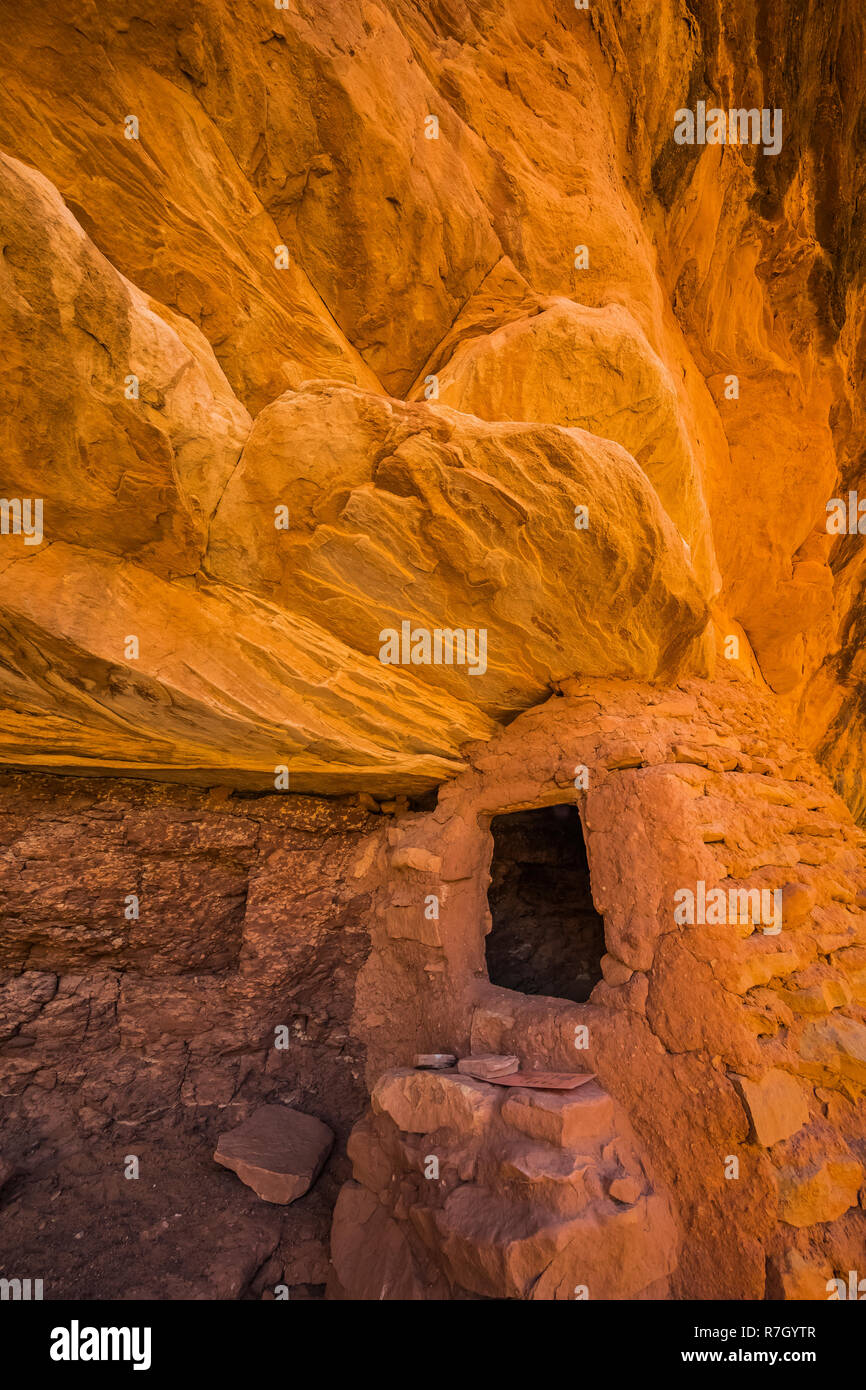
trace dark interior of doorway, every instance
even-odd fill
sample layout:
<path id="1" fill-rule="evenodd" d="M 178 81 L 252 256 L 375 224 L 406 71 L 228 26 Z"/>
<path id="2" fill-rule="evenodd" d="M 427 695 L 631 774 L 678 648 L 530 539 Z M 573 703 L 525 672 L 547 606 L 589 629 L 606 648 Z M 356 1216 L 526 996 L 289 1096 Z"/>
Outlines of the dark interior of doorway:
<path id="1" fill-rule="evenodd" d="M 494 844 L 488 900 L 493 923 L 485 945 L 490 982 L 527 994 L 552 996 L 584 1003 L 602 976 L 600 961 L 605 952 L 604 923 L 592 900 L 588 862 L 579 812 L 575 806 L 561 805 L 494 816 L 491 825 Z"/>

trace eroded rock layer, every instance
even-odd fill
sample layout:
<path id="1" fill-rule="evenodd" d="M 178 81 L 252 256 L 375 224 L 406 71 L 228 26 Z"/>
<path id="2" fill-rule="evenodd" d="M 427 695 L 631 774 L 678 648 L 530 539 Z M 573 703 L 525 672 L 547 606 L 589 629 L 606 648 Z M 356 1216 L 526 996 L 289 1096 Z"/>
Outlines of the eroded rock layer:
<path id="1" fill-rule="evenodd" d="M 21 535 L 1 535 L 6 762 L 134 772 L 271 785 L 276 765 L 293 767 L 300 791 L 421 790 L 460 770 L 459 746 L 535 701 L 561 674 L 670 676 L 706 672 L 713 647 L 787 700 L 856 813 L 861 811 L 860 537 L 827 533 L 826 502 L 857 487 L 861 470 L 863 17 L 851 1 L 824 11 L 682 2 L 575 6 L 538 0 L 438 6 L 291 3 L 76 5 L 74 14 L 33 3 L 0 5 L 6 38 L 0 128 L 3 159 L 5 493 L 44 500 L 44 541 L 26 549 Z M 417 624 L 490 628 L 488 673 L 469 683 L 453 671 L 381 666 L 378 635 L 398 617 Z M 678 114 L 701 103 L 779 115 L 778 137 L 686 145 L 673 140 Z M 320 402 L 297 390 L 313 378 L 346 383 Z M 442 411 L 443 404 L 491 422 L 492 434 Z M 589 530 L 570 525 L 578 505 L 589 507 Z"/>

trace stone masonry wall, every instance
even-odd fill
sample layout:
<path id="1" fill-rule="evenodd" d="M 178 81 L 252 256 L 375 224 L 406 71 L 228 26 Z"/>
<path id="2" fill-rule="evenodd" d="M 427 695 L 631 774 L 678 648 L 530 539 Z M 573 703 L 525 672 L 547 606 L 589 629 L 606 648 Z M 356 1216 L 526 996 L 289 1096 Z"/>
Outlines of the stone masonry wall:
<path id="1" fill-rule="evenodd" d="M 679 1297 L 825 1296 L 826 1279 L 856 1266 L 866 1232 L 866 1132 L 861 1104 L 866 1075 L 866 863 L 861 832 L 821 771 L 779 721 L 773 706 L 740 680 L 684 683 L 673 689 L 574 680 L 542 707 L 526 713 L 488 744 L 469 750 L 472 770 L 441 789 L 436 809 L 392 824 L 373 873 L 372 950 L 359 977 L 353 1029 L 367 1044 L 370 1085 L 389 1067 L 409 1064 L 417 1051 L 512 1052 L 528 1067 L 592 1070 L 635 1129 L 648 1175 L 677 1208 L 682 1244 L 672 1292 Z M 605 918 L 604 978 L 584 1005 L 497 989 L 487 978 L 484 956 L 491 817 L 504 812 L 577 800 L 583 817 L 595 905 Z M 675 893 L 715 888 L 780 890 L 784 917 L 780 933 L 750 922 L 680 925 L 674 918 Z M 575 1051 L 576 1028 L 587 1028 L 588 1048 Z M 586 776 L 587 790 L 575 789 L 575 776 Z M 423 1105 L 412 1126 L 425 1129 Z"/>

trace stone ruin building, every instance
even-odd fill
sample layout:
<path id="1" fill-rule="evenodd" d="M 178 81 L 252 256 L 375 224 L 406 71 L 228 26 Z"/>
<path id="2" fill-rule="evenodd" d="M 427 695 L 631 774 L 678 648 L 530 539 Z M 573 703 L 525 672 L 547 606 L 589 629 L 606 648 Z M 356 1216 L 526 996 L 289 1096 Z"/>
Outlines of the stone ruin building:
<path id="1" fill-rule="evenodd" d="M 46 1280 L 45 1297 L 93 1299 L 561 1300 L 822 1299 L 866 1259 L 866 952 L 864 554 L 857 510 L 864 469 L 864 18 L 854 0 L 828 8 L 680 0 L 418 3 L 414 0 L 40 5 L 0 0 L 5 46 L 0 126 L 3 359 L 0 375 L 0 1277 Z M 678 118 L 697 104 L 782 112 L 780 147 L 674 141 Z"/>

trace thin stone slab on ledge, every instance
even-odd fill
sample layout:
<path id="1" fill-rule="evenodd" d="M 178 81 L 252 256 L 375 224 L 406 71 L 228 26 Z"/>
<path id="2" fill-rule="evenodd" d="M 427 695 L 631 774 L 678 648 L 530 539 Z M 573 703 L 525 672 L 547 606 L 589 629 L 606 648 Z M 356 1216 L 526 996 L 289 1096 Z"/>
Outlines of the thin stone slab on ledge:
<path id="1" fill-rule="evenodd" d="M 586 1073 L 528 1072 L 517 1071 L 506 1075 L 490 1075 L 485 1078 L 489 1083 L 512 1087 L 521 1087 L 548 1090 L 571 1090 L 596 1079 L 594 1074 Z"/>

